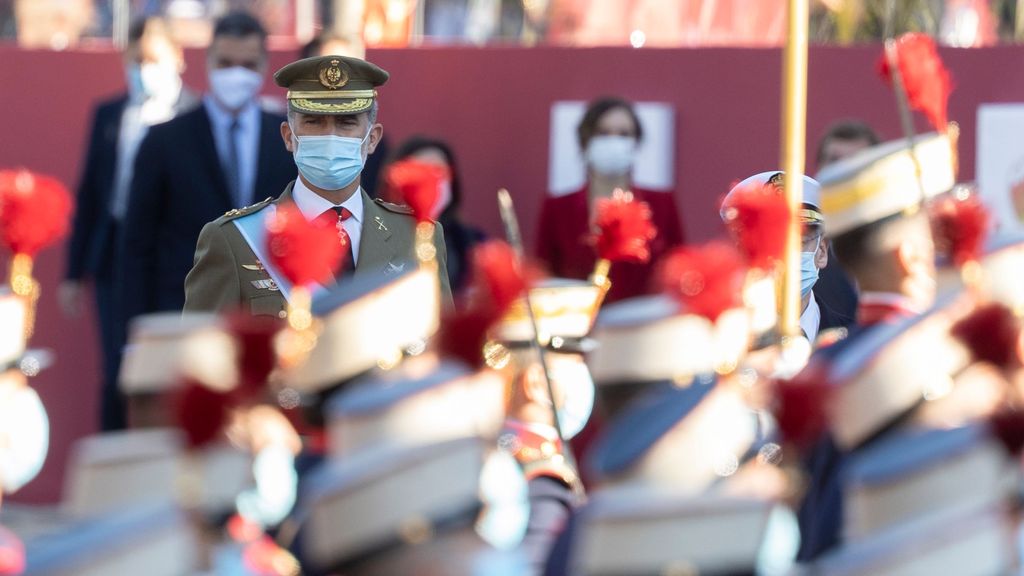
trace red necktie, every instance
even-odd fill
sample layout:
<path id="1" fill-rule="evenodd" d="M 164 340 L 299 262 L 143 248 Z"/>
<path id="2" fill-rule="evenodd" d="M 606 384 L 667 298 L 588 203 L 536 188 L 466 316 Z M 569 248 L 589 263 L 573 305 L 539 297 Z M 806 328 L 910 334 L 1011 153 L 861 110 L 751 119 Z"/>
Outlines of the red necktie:
<path id="1" fill-rule="evenodd" d="M 354 256 L 350 237 L 342 223 L 352 217 L 352 213 L 347 208 L 340 206 L 333 206 L 332 209 L 337 214 L 336 227 L 338 231 L 339 240 L 342 244 L 344 253 L 341 265 L 336 276 L 340 276 L 354 272 L 355 268 Z"/>

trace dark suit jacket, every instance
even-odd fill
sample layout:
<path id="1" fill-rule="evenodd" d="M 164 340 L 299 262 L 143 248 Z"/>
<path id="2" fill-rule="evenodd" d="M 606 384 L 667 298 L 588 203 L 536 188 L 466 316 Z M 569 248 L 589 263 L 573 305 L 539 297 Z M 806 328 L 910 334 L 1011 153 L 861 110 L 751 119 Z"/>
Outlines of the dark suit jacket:
<path id="1" fill-rule="evenodd" d="M 819 277 L 813 289 L 818 303 L 823 311 L 829 309 L 829 319 L 827 325 L 823 314 L 822 328 L 848 327 L 855 323 L 858 298 L 857 293 L 852 281 L 842 267 L 830 245 L 828 265 L 820 271 Z"/>
<path id="2" fill-rule="evenodd" d="M 115 225 L 110 209 L 116 178 L 118 147 L 123 112 L 128 101 L 128 94 L 123 94 L 115 98 L 101 103 L 95 109 L 83 171 L 77 191 L 75 214 L 68 249 L 66 279 L 77 280 L 95 277 L 98 271 L 108 267 L 116 250 Z M 180 114 L 195 107 L 199 101 L 196 96 L 184 88 L 175 107 L 176 114 Z"/>
<path id="3" fill-rule="evenodd" d="M 192 266 L 197 240 L 204 225 L 234 208 L 219 161 L 209 117 L 204 107 L 200 106 L 193 111 L 150 129 L 140 148 L 136 161 L 129 205 L 123 234 L 123 303 L 126 320 L 143 313 L 181 310 L 184 304 L 184 280 Z M 258 200 L 277 195 L 298 174 L 292 156 L 286 149 L 280 135 L 280 125 L 285 117 L 263 111 L 261 115 L 256 176 L 253 197 Z"/>

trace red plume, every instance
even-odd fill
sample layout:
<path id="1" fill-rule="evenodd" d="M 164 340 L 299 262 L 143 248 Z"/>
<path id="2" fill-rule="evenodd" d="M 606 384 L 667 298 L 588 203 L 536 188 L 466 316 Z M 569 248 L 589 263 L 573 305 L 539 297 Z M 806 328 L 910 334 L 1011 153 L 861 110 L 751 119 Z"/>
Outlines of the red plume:
<path id="1" fill-rule="evenodd" d="M 485 310 L 464 310 L 448 314 L 444 320 L 442 332 L 440 338 L 440 348 L 446 356 L 456 358 L 475 368 L 479 368 L 483 360 L 483 348 L 487 341 L 487 334 L 490 328 L 498 319 L 492 312 Z"/>
<path id="2" fill-rule="evenodd" d="M 779 380 L 774 383 L 775 402 L 773 411 L 781 433 L 784 439 L 801 449 L 807 449 L 825 433 L 827 425 L 827 407 L 833 392 L 826 379 L 826 368 L 820 361 L 811 364 L 790 380 Z"/>
<path id="3" fill-rule="evenodd" d="M 623 262 L 646 263 L 650 258 L 649 242 L 657 235 L 657 228 L 651 223 L 652 213 L 650 207 L 646 202 L 635 200 L 632 194 L 622 192 L 617 190 L 611 199 L 598 199 L 595 205 L 595 224 L 599 231 L 593 237 L 598 257 L 613 262 Z"/>
<path id="4" fill-rule="evenodd" d="M 479 366 L 482 360 L 482 349 L 487 339 L 487 332 L 495 322 L 499 321 L 514 302 L 522 296 L 537 275 L 529 266 L 524 267 L 510 245 L 501 240 L 491 240 L 476 246 L 473 251 L 473 281 L 467 292 L 469 300 L 463 308 L 458 311 L 447 314 L 442 324 L 441 349 L 448 355 L 461 359 L 471 366 Z"/>
<path id="5" fill-rule="evenodd" d="M 786 232 L 793 216 L 785 197 L 776 185 L 756 182 L 730 192 L 722 203 L 721 213 L 727 227 L 736 240 L 751 266 L 765 270 L 771 269 L 777 262 L 782 260 L 785 252 Z"/>
<path id="6" fill-rule="evenodd" d="M 952 79 L 938 53 L 934 40 L 925 34 L 919 33 L 907 33 L 896 40 L 896 49 L 898 66 L 910 107 L 923 113 L 935 129 L 941 132 L 946 130 L 948 101 L 952 88 Z M 884 52 L 878 66 L 879 72 L 886 83 L 892 86 L 892 76 L 887 57 Z"/>
<path id="7" fill-rule="evenodd" d="M 685 306 L 690 312 L 704 316 L 714 321 L 726 310 L 742 306 L 742 293 L 746 270 L 739 252 L 730 244 L 718 240 L 699 247 L 685 247 L 674 249 L 662 262 L 657 275 L 658 286 Z"/>
<path id="8" fill-rule="evenodd" d="M 244 395 L 257 394 L 264 390 L 269 376 L 275 365 L 276 354 L 274 347 L 274 338 L 283 325 L 277 318 L 262 316 L 255 316 L 242 312 L 227 316 L 228 328 L 235 338 L 238 346 L 239 389 Z"/>
<path id="9" fill-rule="evenodd" d="M 440 198 L 442 184 L 450 178 L 450 172 L 447 167 L 408 159 L 393 163 L 385 171 L 384 180 L 390 189 L 391 197 L 400 198 L 412 209 L 417 221 L 422 222 L 431 220 L 436 217 L 437 204 Z"/>
<path id="10" fill-rule="evenodd" d="M 1003 408 L 988 418 L 991 433 L 1004 447 L 1011 454 L 1019 454 L 1024 448 L 1024 414 L 1014 408 Z"/>
<path id="11" fill-rule="evenodd" d="M 231 395 L 212 390 L 193 380 L 186 380 L 178 398 L 176 416 L 179 427 L 186 433 L 187 444 L 190 449 L 201 447 L 215 440 L 227 421 Z"/>
<path id="12" fill-rule="evenodd" d="M 42 249 L 62 239 L 67 233 L 73 205 L 70 194 L 62 183 L 52 177 L 36 174 L 26 170 L 2 170 L 0 174 L 0 239 L 14 254 L 24 254 L 33 257 Z"/>
<path id="13" fill-rule="evenodd" d="M 976 360 L 988 362 L 1002 368 L 1009 368 L 1018 362 L 1017 355 L 1018 342 L 1020 337 L 1021 325 L 1011 309 L 1001 303 L 991 303 L 977 307 L 971 314 L 957 322 L 951 329 L 951 334 L 968 347 Z"/>
<path id="14" fill-rule="evenodd" d="M 492 240 L 479 244 L 474 248 L 472 257 L 474 273 L 474 286 L 478 288 L 480 297 L 486 295 L 490 300 L 496 315 L 501 316 L 514 301 L 520 297 L 526 289 L 534 272 L 525 271 L 513 248 L 506 241 Z"/>
<path id="15" fill-rule="evenodd" d="M 969 261 L 976 260 L 980 257 L 991 222 L 990 213 L 977 194 L 966 194 L 958 196 L 952 194 L 943 196 L 932 203 L 930 207 L 930 214 L 937 253 L 948 255 L 957 266 L 962 266 Z"/>
<path id="16" fill-rule="evenodd" d="M 331 278 L 333 270 L 338 269 L 342 258 L 347 256 L 348 250 L 343 247 L 335 223 L 320 219 L 308 222 L 295 205 L 282 205 L 267 219 L 267 245 L 272 263 L 293 285 L 303 286 L 316 282 L 322 283 Z"/>

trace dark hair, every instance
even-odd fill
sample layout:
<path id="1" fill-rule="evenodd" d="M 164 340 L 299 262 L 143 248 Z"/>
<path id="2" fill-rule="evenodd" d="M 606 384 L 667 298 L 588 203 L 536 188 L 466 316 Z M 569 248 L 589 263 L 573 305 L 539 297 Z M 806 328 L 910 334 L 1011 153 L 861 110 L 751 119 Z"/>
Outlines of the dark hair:
<path id="1" fill-rule="evenodd" d="M 461 183 L 454 153 L 449 144 L 442 140 L 420 135 L 414 135 L 401 143 L 394 152 L 389 163 L 405 159 L 423 150 L 436 149 L 444 156 L 450 171 L 451 195 L 451 200 L 438 219 L 444 218 L 448 215 L 456 213 L 461 201 Z"/>
<path id="2" fill-rule="evenodd" d="M 315 36 L 308 42 L 301 47 L 299 55 L 300 59 L 305 59 L 320 55 L 320 51 L 326 42 L 323 34 Z"/>
<path id="3" fill-rule="evenodd" d="M 262 45 L 266 50 L 267 31 L 258 19 L 250 13 L 243 11 L 232 11 L 219 18 L 214 25 L 213 38 L 226 37 L 242 38 L 254 35 L 258 36 Z"/>
<path id="4" fill-rule="evenodd" d="M 901 234 L 905 236 L 920 234 L 922 229 L 927 230 L 929 225 L 927 215 L 923 210 L 909 215 L 901 212 L 855 228 L 834 237 L 831 241 L 832 248 L 842 267 L 857 277 L 879 262 L 886 252 L 887 240 L 894 235 Z"/>
<path id="5" fill-rule="evenodd" d="M 349 36 L 345 36 L 329 31 L 325 31 L 315 36 L 300 49 L 300 58 L 304 59 L 321 55 L 324 46 L 332 42 L 339 42 L 347 44 L 353 44 L 358 40 Z M 350 54 L 340 54 L 347 57 Z"/>
<path id="6" fill-rule="evenodd" d="M 632 103 L 620 97 L 608 97 L 596 99 L 590 103 L 577 129 L 578 143 L 583 150 L 594 135 L 599 119 L 612 109 L 623 109 L 629 114 L 636 128 L 637 141 L 643 140 L 643 129 Z"/>
<path id="7" fill-rule="evenodd" d="M 150 15 L 137 18 L 132 21 L 128 30 L 128 45 L 135 45 L 140 42 L 147 32 L 154 33 L 164 36 L 174 41 L 167 24 L 166 20 L 158 16 L 154 16 Z"/>
<path id="8" fill-rule="evenodd" d="M 866 122 L 855 119 L 843 119 L 830 124 L 823 136 L 819 139 L 816 152 L 816 163 L 820 168 L 824 155 L 825 149 L 829 142 L 836 140 L 851 141 L 865 140 L 870 146 L 876 146 L 881 140 L 876 133 Z"/>

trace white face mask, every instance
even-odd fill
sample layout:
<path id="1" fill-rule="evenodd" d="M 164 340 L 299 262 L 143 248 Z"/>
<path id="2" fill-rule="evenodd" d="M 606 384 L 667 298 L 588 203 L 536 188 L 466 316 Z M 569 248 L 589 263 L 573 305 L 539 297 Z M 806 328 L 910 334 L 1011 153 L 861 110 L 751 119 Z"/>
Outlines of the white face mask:
<path id="1" fill-rule="evenodd" d="M 602 135 L 592 137 L 585 152 L 586 163 L 597 173 L 606 176 L 621 176 L 630 172 L 634 163 L 637 142 L 633 137 L 621 136 Z"/>
<path id="2" fill-rule="evenodd" d="M 449 179 L 444 179 L 438 183 L 439 191 L 438 201 L 434 204 L 433 212 L 430 216 L 431 219 L 436 220 L 439 216 L 450 203 L 452 199 L 451 180 Z"/>
<path id="3" fill-rule="evenodd" d="M 147 97 L 163 101 L 172 102 L 179 97 L 181 86 L 181 81 L 176 66 L 170 63 L 151 62 L 139 66 L 139 77 L 142 90 Z"/>
<path id="4" fill-rule="evenodd" d="M 240 66 L 211 70 L 208 75 L 210 90 L 217 101 L 229 110 L 234 111 L 238 110 L 253 99 L 258 93 L 263 83 L 263 75 L 259 73 Z"/>

